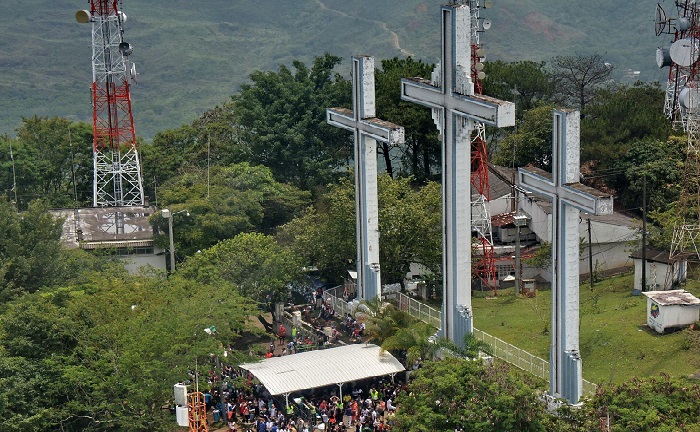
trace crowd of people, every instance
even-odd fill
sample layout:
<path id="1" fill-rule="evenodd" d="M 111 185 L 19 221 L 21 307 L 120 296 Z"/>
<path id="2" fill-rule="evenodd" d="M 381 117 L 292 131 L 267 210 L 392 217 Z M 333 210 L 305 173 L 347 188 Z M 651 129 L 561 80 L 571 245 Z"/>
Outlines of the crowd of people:
<path id="1" fill-rule="evenodd" d="M 324 389 L 306 392 L 304 396 L 289 401 L 289 405 L 285 405 L 285 401 L 271 396 L 259 385 L 251 385 L 243 389 L 236 389 L 230 386 L 226 387 L 222 395 L 216 390 L 204 394 L 208 409 L 216 409 L 228 424 L 230 431 L 243 432 L 311 432 L 317 431 L 344 432 L 377 432 L 390 431 L 392 427 L 392 420 L 397 408 L 395 401 L 398 393 L 404 389 L 404 384 L 375 379 L 362 384 L 357 383 L 349 394 L 339 397 L 336 388 Z M 227 369 L 232 374 L 232 378 L 239 374 Z"/>
<path id="2" fill-rule="evenodd" d="M 302 392 L 302 396 L 288 401 L 274 397 L 246 371 L 224 363 L 218 373 L 213 367 L 209 374 L 208 385 L 213 390 L 205 392 L 205 401 L 208 410 L 216 412 L 228 425 L 229 431 L 244 432 L 313 432 L 317 431 L 344 432 L 376 432 L 391 431 L 392 419 L 396 411 L 396 396 L 405 386 L 401 383 L 395 383 L 379 378 L 348 384 L 352 389 L 350 393 L 339 396 L 337 386 L 326 389 L 315 389 Z M 325 331 L 318 331 L 313 339 L 308 335 L 301 335 L 298 329 L 291 325 L 289 329 L 282 324 L 276 329 L 276 338 L 270 341 L 265 357 L 282 356 L 321 347 L 344 339 L 349 342 L 359 342 L 364 335 L 366 325 L 349 315 L 337 318 L 330 302 L 324 301 L 322 292 L 317 292 L 314 305 L 305 306 L 303 310 L 304 319 L 318 329 L 331 329 L 329 334 Z M 245 386 L 234 386 L 234 382 L 245 382 Z"/>

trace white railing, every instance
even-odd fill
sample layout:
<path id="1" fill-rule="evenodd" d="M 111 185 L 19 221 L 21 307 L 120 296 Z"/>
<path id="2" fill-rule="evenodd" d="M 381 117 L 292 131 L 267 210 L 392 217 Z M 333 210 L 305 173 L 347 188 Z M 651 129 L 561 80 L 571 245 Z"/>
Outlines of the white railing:
<path id="1" fill-rule="evenodd" d="M 389 295 L 384 297 L 384 301 L 390 301 L 394 302 L 397 308 L 408 313 L 412 316 L 437 328 L 441 328 L 441 311 L 418 301 L 400 292 L 393 292 Z"/>
<path id="2" fill-rule="evenodd" d="M 546 380 L 549 380 L 549 362 L 485 332 L 474 328 L 473 333 L 474 337 L 485 342 L 491 347 L 492 355 L 519 368 Z M 398 292 L 385 297 L 385 300 L 393 302 L 398 308 L 408 313 L 413 317 L 432 325 L 437 328 L 441 328 L 441 311 L 424 304 L 402 293 Z M 583 380 L 583 395 L 589 395 L 594 394 L 597 388 L 596 384 Z"/>
<path id="3" fill-rule="evenodd" d="M 336 317 L 339 317 L 341 319 L 347 315 L 348 313 L 352 313 L 352 310 L 348 302 L 343 299 L 344 286 L 338 286 L 324 291 L 323 295 L 325 301 L 329 302 L 335 311 Z"/>

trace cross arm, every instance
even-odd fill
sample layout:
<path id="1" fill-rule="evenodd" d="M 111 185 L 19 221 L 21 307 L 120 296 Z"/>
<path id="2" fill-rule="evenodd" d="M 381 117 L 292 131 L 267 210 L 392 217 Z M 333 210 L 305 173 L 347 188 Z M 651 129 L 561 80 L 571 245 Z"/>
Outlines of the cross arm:
<path id="1" fill-rule="evenodd" d="M 464 95 L 454 92 L 445 94 L 442 89 L 433 85 L 430 80 L 419 78 L 403 78 L 401 82 L 401 99 L 432 108 L 443 108 L 454 111 L 462 116 L 497 127 L 508 127 L 515 125 L 515 107 L 513 103 L 482 95 Z"/>
<path id="2" fill-rule="evenodd" d="M 585 212 L 597 215 L 613 214 L 613 196 L 584 185 L 580 183 L 571 183 L 560 186 L 555 185 L 552 181 L 552 175 L 544 170 L 534 167 L 518 168 L 518 185 L 529 191 L 551 197 L 558 196 L 563 202 Z"/>
<path id="3" fill-rule="evenodd" d="M 362 133 L 378 141 L 389 143 L 390 145 L 401 144 L 405 142 L 405 132 L 403 127 L 390 122 L 373 117 L 359 120 L 355 120 L 354 114 L 352 110 L 345 108 L 327 108 L 327 123 L 331 125 L 351 131 L 359 130 Z"/>

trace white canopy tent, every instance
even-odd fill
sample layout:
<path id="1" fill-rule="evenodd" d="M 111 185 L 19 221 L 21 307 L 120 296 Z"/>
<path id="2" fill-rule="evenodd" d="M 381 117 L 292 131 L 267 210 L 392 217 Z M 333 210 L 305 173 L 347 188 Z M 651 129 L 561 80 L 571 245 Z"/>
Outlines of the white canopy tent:
<path id="1" fill-rule="evenodd" d="M 342 384 L 363 379 L 387 375 L 394 375 L 405 370 L 402 364 L 388 352 L 382 352 L 379 346 L 371 344 L 353 344 L 334 348 L 312 351 L 285 356 L 266 359 L 259 362 L 242 364 L 239 367 L 250 372 L 264 385 L 271 395 L 288 395 L 295 391 L 317 388 L 335 384 L 340 387 L 342 399 Z"/>

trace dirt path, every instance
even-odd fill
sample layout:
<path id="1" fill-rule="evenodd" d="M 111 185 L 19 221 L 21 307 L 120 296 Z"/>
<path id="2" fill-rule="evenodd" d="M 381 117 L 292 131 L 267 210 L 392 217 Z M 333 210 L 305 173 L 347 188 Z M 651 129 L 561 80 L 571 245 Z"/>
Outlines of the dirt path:
<path id="1" fill-rule="evenodd" d="M 353 18 L 357 19 L 377 25 L 391 37 L 392 45 L 403 54 L 407 56 L 413 56 L 412 53 L 402 48 L 400 43 L 400 39 L 397 33 L 389 28 L 385 22 L 363 18 L 351 15 L 339 10 L 329 8 L 328 6 L 324 4 L 322 0 L 315 0 L 318 5 L 324 10 L 335 13 L 344 17 L 349 18 Z"/>

